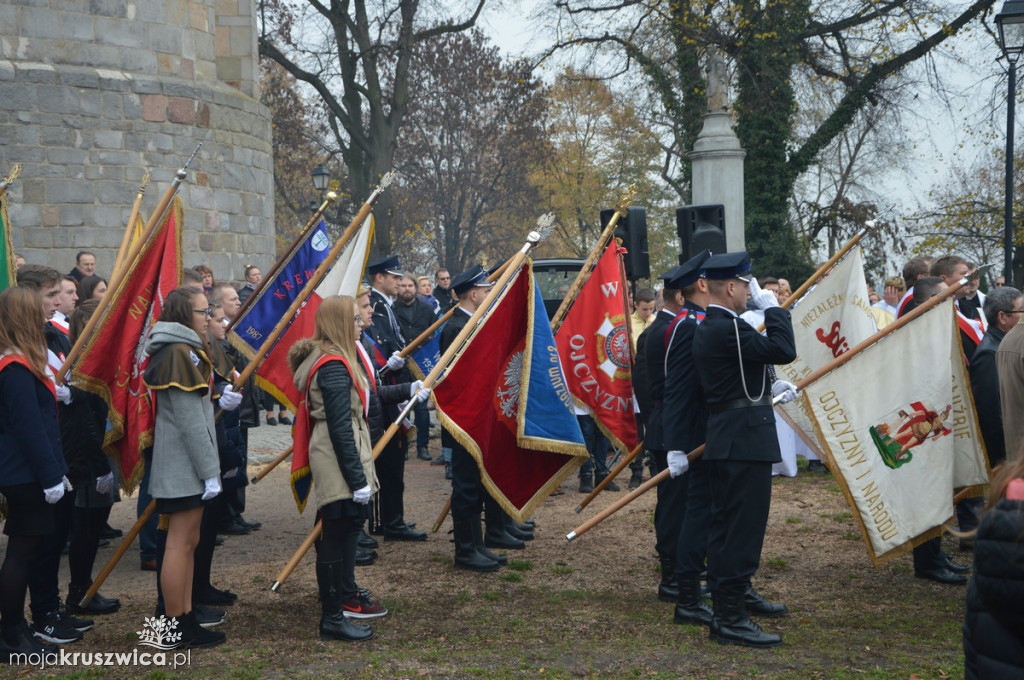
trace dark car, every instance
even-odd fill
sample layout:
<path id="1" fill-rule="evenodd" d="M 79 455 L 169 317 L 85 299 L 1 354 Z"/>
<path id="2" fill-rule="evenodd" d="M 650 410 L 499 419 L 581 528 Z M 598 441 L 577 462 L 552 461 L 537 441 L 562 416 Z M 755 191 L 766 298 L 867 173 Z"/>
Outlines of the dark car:
<path id="1" fill-rule="evenodd" d="M 586 260 L 578 258 L 548 258 L 534 260 L 533 267 L 536 282 L 541 291 L 549 319 L 553 316 L 562 302 L 584 264 Z"/>

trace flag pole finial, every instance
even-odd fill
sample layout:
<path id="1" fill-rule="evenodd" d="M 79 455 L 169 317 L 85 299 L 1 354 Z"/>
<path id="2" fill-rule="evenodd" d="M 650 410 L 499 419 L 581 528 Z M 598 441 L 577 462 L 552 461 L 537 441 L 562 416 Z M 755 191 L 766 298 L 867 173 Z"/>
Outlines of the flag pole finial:
<path id="1" fill-rule="evenodd" d="M 15 163 L 12 167 L 10 172 L 6 178 L 0 183 L 4 188 L 8 187 L 19 177 L 23 170 L 23 165 L 20 163 Z"/>
<path id="2" fill-rule="evenodd" d="M 628 208 L 632 203 L 636 196 L 638 190 L 636 182 L 632 182 L 624 191 L 619 201 L 614 207 L 615 212 L 619 214 L 622 218 L 626 217 Z"/>

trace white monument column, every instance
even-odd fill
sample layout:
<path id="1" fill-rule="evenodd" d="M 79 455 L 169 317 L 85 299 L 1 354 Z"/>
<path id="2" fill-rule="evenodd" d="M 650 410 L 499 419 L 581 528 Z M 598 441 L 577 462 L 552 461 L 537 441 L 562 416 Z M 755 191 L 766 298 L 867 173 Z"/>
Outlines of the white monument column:
<path id="1" fill-rule="evenodd" d="M 727 251 L 732 252 L 745 249 L 744 172 L 744 159 L 746 154 L 732 128 L 732 110 L 729 105 L 727 75 L 724 62 L 719 52 L 711 46 L 708 69 L 708 111 L 704 116 L 703 128 L 688 155 L 692 162 L 691 204 L 724 204 L 724 209 Z"/>

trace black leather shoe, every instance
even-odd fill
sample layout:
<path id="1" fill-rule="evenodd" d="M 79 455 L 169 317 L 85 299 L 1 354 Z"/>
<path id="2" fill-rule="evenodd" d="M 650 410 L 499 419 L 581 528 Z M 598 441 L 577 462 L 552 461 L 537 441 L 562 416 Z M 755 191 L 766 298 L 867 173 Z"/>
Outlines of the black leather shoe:
<path id="1" fill-rule="evenodd" d="M 427 448 L 423 447 L 418 449 L 417 458 L 421 460 L 431 460 L 432 458 Z"/>
<path id="2" fill-rule="evenodd" d="M 944 565 L 948 570 L 956 574 L 965 574 L 971 571 L 971 567 L 966 565 L 957 564 L 952 561 L 951 556 L 943 551 L 941 555 Z"/>
<path id="3" fill-rule="evenodd" d="M 450 462 L 444 462 L 444 478 L 447 480 L 452 480 L 453 476 L 451 464 Z"/>
<path id="4" fill-rule="evenodd" d="M 807 472 L 827 473 L 828 469 L 821 460 L 808 460 Z"/>
<path id="5" fill-rule="evenodd" d="M 214 607 L 230 606 L 238 600 L 238 596 L 229 590 L 221 590 L 209 585 L 208 587 L 200 589 L 193 593 L 193 602 Z"/>
<path id="6" fill-rule="evenodd" d="M 236 519 L 237 524 L 248 529 L 252 531 L 257 530 L 262 526 L 262 522 L 249 522 L 244 519 L 240 514 Z"/>
<path id="7" fill-rule="evenodd" d="M 357 546 L 355 558 L 355 564 L 358 566 L 368 566 L 374 564 L 379 554 L 375 550 L 367 549 Z"/>
<path id="8" fill-rule="evenodd" d="M 365 532 L 361 530 L 357 543 L 358 547 L 369 550 L 373 550 L 379 548 L 379 543 Z"/>
<path id="9" fill-rule="evenodd" d="M 728 644 L 760 648 L 774 647 L 782 644 L 781 636 L 764 632 L 759 625 L 751 620 L 745 610 L 744 596 L 739 593 L 719 591 L 714 601 L 713 616 L 709 629 L 709 637 L 724 645 Z"/>
<path id="10" fill-rule="evenodd" d="M 283 425 L 291 425 L 293 421 L 286 415 L 279 415 L 278 422 Z"/>
<path id="11" fill-rule="evenodd" d="M 951 585 L 963 585 L 967 583 L 967 578 L 951 571 L 945 567 L 939 567 L 934 569 L 923 571 L 915 571 L 915 577 L 932 580 L 941 583 Z"/>
<path id="12" fill-rule="evenodd" d="M 117 612 L 120 608 L 121 604 L 117 598 L 106 598 L 97 592 L 90 600 L 84 608 L 78 605 L 84 596 L 87 588 L 70 588 L 68 597 L 66 603 L 68 611 L 73 614 L 80 614 L 92 616 L 109 614 Z"/>
<path id="13" fill-rule="evenodd" d="M 119 538 L 123 536 L 123 530 L 112 528 L 107 524 L 100 530 L 100 539 L 110 539 Z"/>
<path id="14" fill-rule="evenodd" d="M 445 461 L 444 456 L 445 455 L 441 454 L 434 458 L 431 463 L 431 466 L 445 466 Z"/>
<path id="15" fill-rule="evenodd" d="M 251 529 L 241 525 L 236 519 L 218 529 L 218 534 L 229 535 L 243 535 L 251 533 Z"/>
<path id="16" fill-rule="evenodd" d="M 641 469 L 637 471 L 633 471 L 627 487 L 630 491 L 637 488 L 642 484 L 642 478 L 643 474 Z"/>
<path id="17" fill-rule="evenodd" d="M 681 575 L 677 580 L 678 597 L 675 604 L 673 622 L 682 625 L 699 625 L 710 626 L 713 616 L 712 610 L 704 600 L 701 594 L 701 586 L 699 578 L 687 578 Z"/>
<path id="18" fill-rule="evenodd" d="M 268 416 L 266 420 L 266 424 L 269 426 L 277 426 L 278 423 L 277 419 L 272 416 Z"/>
<path id="19" fill-rule="evenodd" d="M 385 527 L 384 532 L 384 539 L 391 541 L 427 541 L 427 534 L 423 532 L 412 531 L 408 526 L 404 524 L 397 528 Z"/>
<path id="20" fill-rule="evenodd" d="M 770 618 L 777 618 L 789 615 L 789 609 L 783 604 L 770 602 L 751 587 L 749 587 L 744 596 L 744 605 L 747 613 L 753 615 Z"/>

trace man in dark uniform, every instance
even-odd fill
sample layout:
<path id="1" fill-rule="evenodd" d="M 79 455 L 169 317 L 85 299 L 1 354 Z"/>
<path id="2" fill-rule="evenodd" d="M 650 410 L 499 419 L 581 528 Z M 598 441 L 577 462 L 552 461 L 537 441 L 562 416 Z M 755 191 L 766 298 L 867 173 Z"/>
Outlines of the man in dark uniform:
<path id="1" fill-rule="evenodd" d="M 390 255 L 367 265 L 367 276 L 371 284 L 370 301 L 373 307 L 372 325 L 367 331 L 381 356 L 387 357 L 385 368 L 379 373 L 383 383 L 392 385 L 410 380 L 403 374 L 405 361 L 397 354 L 405 347 L 405 340 L 392 307 L 397 293 L 398 283 L 402 275 L 398 257 Z M 389 442 L 374 463 L 379 483 L 379 513 L 377 519 L 386 540 L 426 541 L 426 533 L 413 531 L 404 518 L 404 462 L 406 454 L 407 441 L 404 433 L 399 432 Z M 383 409 L 386 422 L 393 422 L 400 412 L 396 405 L 384 404 Z"/>
<path id="2" fill-rule="evenodd" d="M 665 352 L 665 331 L 683 306 L 683 299 L 680 290 L 669 287 L 668 283 L 684 271 L 687 265 L 679 265 L 659 277 L 666 282 L 663 291 L 664 305 L 652 322 L 637 340 L 637 357 L 636 364 L 639 381 L 647 387 L 638 401 L 642 409 L 649 408 L 644 414 L 645 426 L 644 448 L 650 453 L 654 475 L 666 467 L 666 450 L 662 441 L 662 401 L 665 382 L 664 366 Z M 675 562 L 676 542 L 685 499 L 685 480 L 668 480 L 657 487 L 657 499 L 654 518 L 657 551 L 661 567 L 661 581 L 658 588 L 658 596 L 662 601 L 675 602 L 678 595 L 675 584 Z"/>
<path id="3" fill-rule="evenodd" d="M 442 446 L 451 449 L 452 492 L 451 497 L 451 511 L 454 527 L 455 556 L 454 567 L 482 572 L 491 572 L 497 570 L 501 564 L 507 563 L 507 559 L 491 552 L 485 547 L 481 527 L 481 508 L 484 492 L 477 462 L 446 428 L 442 432 Z M 458 299 L 458 303 L 443 329 L 439 342 L 442 354 L 449 348 L 483 301 L 492 285 L 488 280 L 487 273 L 477 264 L 452 279 L 451 287 Z"/>
<path id="4" fill-rule="evenodd" d="M 433 307 L 418 297 L 415 279 L 407 275 L 400 278 L 397 295 L 393 309 L 402 332 L 407 342 L 412 342 L 430 327 L 437 318 Z M 428 450 L 430 418 L 426 402 L 418 402 L 414 410 L 414 420 L 417 431 L 417 457 L 421 460 L 432 460 Z"/>
<path id="5" fill-rule="evenodd" d="M 708 549 L 708 572 L 714 607 L 709 636 L 722 644 L 769 647 L 781 644 L 781 636 L 766 633 L 746 614 L 745 597 L 760 560 L 770 502 L 772 464 L 781 461 L 771 397 L 786 401 L 796 398 L 795 387 L 784 381 L 770 382 L 768 365 L 790 363 L 797 357 L 789 311 L 779 307 L 774 294 L 751 283 L 749 254 L 742 252 L 711 256 L 704 264 L 710 301 L 705 319 L 694 331 L 692 354 L 709 412 L 704 459 L 708 469 L 712 507 Z M 756 307 L 765 311 L 766 337 L 738 317 L 746 308 L 748 290 Z M 666 461 L 673 474 L 681 474 L 688 466 L 685 453 L 675 453 Z"/>
<path id="6" fill-rule="evenodd" d="M 693 337 L 697 327 L 704 319 L 709 298 L 703 263 L 710 257 L 710 251 L 705 250 L 687 263 L 684 272 L 666 283 L 666 287 L 682 290 L 685 305 L 666 329 L 666 352 L 664 366 L 665 383 L 662 416 L 664 446 L 671 452 L 690 452 L 705 441 L 707 412 L 692 356 Z M 690 466 L 688 474 L 681 480 L 685 487 L 683 495 L 684 511 L 681 518 L 676 548 L 675 574 L 679 594 L 676 604 L 674 622 L 710 624 L 712 612 L 701 596 L 700 577 L 707 554 L 707 539 L 710 522 L 710 493 L 707 464 L 698 457 Z"/>

